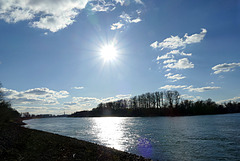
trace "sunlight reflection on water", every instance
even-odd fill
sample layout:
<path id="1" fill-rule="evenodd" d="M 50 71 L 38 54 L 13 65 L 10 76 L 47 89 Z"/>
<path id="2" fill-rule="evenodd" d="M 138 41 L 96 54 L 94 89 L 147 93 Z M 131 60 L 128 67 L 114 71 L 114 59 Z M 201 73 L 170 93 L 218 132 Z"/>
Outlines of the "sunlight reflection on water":
<path id="1" fill-rule="evenodd" d="M 107 117 L 103 118 L 94 118 L 93 121 L 93 130 L 96 135 L 97 133 L 97 140 L 101 142 L 101 144 L 103 144 L 109 147 L 124 151 L 128 151 L 129 149 L 135 147 L 132 145 L 135 145 L 136 150 L 143 156 L 150 158 L 152 155 L 152 149 L 151 142 L 149 139 L 135 135 L 131 132 L 135 128 L 128 128 L 132 126 L 130 125 L 129 124 L 129 118 L 113 117 Z M 135 131 L 137 130 L 136 128 Z"/>
<path id="2" fill-rule="evenodd" d="M 95 118 L 94 119 L 94 124 L 93 129 L 96 133 L 99 140 L 103 143 L 110 147 L 112 147 L 119 150 L 126 150 L 121 142 L 124 134 L 123 135 L 123 131 L 122 127 L 125 120 L 121 118 L 113 117 L 108 117 L 103 119 Z"/>

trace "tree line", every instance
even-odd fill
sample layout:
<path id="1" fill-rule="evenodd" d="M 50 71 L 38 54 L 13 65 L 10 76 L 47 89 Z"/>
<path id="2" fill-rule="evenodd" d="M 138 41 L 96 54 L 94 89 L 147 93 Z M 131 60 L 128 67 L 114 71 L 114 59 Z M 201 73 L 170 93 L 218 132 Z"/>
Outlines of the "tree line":
<path id="1" fill-rule="evenodd" d="M 170 91 L 165 91 L 161 92 L 159 91 L 151 93 L 150 92 L 129 98 L 130 99 L 124 99 L 103 103 L 98 104 L 98 106 L 90 111 L 84 111 L 76 112 L 70 115 L 71 117 L 102 116 L 130 116 L 128 117 L 135 116 L 181 116 L 198 115 L 215 114 L 236 113 L 240 112 L 240 103 L 236 102 L 230 102 L 222 104 L 218 104 L 211 100 L 212 99 L 194 101 L 185 99 L 181 97 L 178 91 L 174 91 L 168 90 Z"/>
<path id="2" fill-rule="evenodd" d="M 97 109 L 110 108 L 115 109 L 134 108 L 132 109 L 143 108 L 160 108 L 167 107 L 172 108 L 179 105 L 180 95 L 178 91 L 165 91 L 163 92 L 157 92 L 151 93 L 149 92 L 141 95 L 135 96 L 129 99 L 122 99 L 117 101 L 104 103 L 100 103 L 97 107 Z"/>

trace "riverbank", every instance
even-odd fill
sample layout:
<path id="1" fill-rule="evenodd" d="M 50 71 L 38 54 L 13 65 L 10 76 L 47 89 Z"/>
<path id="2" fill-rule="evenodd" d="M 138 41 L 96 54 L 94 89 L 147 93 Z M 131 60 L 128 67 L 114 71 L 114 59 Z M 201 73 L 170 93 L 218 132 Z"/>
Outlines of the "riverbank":
<path id="1" fill-rule="evenodd" d="M 110 148 L 99 145 L 92 143 L 72 138 L 50 133 L 26 128 L 13 124 L 0 125 L 0 156 L 2 160 L 6 160 L 10 161 L 13 160 L 26 161 L 31 160 L 40 161 L 44 160 L 69 161 L 77 160 L 86 161 L 84 160 L 91 161 L 123 161 L 143 161 L 147 160 L 140 156 L 123 152 Z"/>

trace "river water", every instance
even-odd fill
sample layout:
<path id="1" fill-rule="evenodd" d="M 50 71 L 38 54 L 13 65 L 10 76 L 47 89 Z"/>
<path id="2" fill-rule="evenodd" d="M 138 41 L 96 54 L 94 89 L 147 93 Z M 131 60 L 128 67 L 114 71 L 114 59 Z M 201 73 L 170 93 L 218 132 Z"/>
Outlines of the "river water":
<path id="1" fill-rule="evenodd" d="M 124 151 L 132 153 L 156 160 L 185 160 L 189 161 L 224 160 L 240 160 L 240 114 L 227 114 L 225 115 L 213 115 L 197 116 L 175 117 L 113 117 L 67 118 L 49 118 L 26 120 L 25 123 L 27 123 L 26 127 L 50 132 L 96 143 Z"/>

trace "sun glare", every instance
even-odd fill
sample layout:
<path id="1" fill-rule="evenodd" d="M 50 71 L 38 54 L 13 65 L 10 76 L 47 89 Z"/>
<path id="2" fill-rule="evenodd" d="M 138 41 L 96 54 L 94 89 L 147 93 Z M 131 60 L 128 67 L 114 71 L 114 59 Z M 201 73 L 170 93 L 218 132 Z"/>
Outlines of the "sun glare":
<path id="1" fill-rule="evenodd" d="M 113 45 L 106 45 L 102 47 L 100 53 L 102 58 L 106 61 L 112 61 L 112 60 L 116 59 L 117 55 L 117 50 L 115 46 Z"/>

